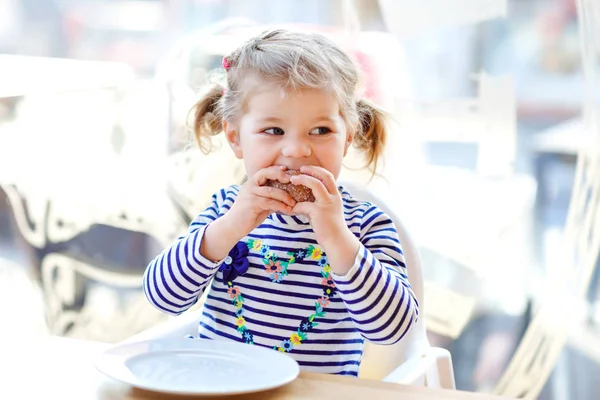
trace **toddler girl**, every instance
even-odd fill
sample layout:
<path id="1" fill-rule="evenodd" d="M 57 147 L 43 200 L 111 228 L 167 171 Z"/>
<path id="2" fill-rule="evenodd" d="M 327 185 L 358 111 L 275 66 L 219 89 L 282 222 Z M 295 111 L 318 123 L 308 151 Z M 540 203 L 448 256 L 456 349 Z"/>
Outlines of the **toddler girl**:
<path id="1" fill-rule="evenodd" d="M 195 135 L 202 149 L 210 151 L 210 136 L 223 132 L 235 156 L 243 160 L 248 178 L 244 185 L 225 188 L 213 195 L 211 205 L 193 220 L 188 232 L 149 263 L 144 278 L 144 289 L 148 299 L 159 310 L 176 315 L 188 310 L 208 290 L 198 328 L 199 338 L 239 341 L 288 353 L 306 370 L 357 376 L 365 340 L 380 344 L 392 344 L 402 339 L 418 319 L 418 306 L 407 277 L 402 251 L 394 224 L 376 205 L 358 200 L 335 183 L 351 143 L 364 151 L 370 166 L 375 167 L 383 149 L 386 135 L 382 112 L 365 100 L 356 97 L 358 72 L 351 59 L 332 42 L 321 35 L 274 30 L 254 38 L 223 59 L 227 87 L 213 86 L 195 107 Z M 312 190 L 315 202 L 297 202 L 284 190 L 266 185 L 268 181 L 302 185 Z M 286 170 L 300 171 L 294 175 L 287 174 Z"/>

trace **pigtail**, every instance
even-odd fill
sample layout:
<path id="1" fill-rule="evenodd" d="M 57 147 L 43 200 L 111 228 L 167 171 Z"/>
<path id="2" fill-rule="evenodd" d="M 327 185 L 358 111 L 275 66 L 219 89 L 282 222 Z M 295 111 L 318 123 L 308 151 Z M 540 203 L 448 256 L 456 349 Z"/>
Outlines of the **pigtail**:
<path id="1" fill-rule="evenodd" d="M 379 161 L 383 155 L 388 133 L 387 121 L 387 116 L 385 112 L 369 101 L 364 99 L 359 99 L 356 104 L 359 121 L 357 133 L 355 140 L 355 144 L 357 148 L 365 153 L 366 157 L 366 164 L 372 171 L 373 175 L 375 175 Z"/>
<path id="2" fill-rule="evenodd" d="M 201 98 L 197 102 L 191 110 L 194 116 L 193 125 L 194 136 L 198 145 L 203 153 L 208 154 L 212 148 L 211 137 L 222 132 L 222 117 L 220 109 L 220 103 L 224 95 L 224 89 L 219 85 L 214 85 L 209 87 Z"/>

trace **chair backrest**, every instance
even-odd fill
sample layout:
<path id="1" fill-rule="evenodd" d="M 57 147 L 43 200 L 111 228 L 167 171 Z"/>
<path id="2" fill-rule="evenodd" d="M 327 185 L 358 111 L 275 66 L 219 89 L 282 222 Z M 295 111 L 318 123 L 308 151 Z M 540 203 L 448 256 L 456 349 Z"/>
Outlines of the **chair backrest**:
<path id="1" fill-rule="evenodd" d="M 382 379 L 400 365 L 409 356 L 429 346 L 425 327 L 424 314 L 424 288 L 421 259 L 417 248 L 408 231 L 390 205 L 385 200 L 368 189 L 351 182 L 340 183 L 357 199 L 370 202 L 381 208 L 393 221 L 398 232 L 407 267 L 407 271 L 412 288 L 419 303 L 419 313 L 420 317 L 417 323 L 409 333 L 397 344 L 385 346 L 365 342 L 365 347 L 360 369 L 360 377 L 370 379 Z"/>

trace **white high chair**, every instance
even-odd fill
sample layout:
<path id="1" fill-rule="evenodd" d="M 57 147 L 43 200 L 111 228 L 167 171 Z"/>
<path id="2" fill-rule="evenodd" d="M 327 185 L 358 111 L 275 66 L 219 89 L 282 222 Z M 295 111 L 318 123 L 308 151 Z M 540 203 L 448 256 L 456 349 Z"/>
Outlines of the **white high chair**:
<path id="1" fill-rule="evenodd" d="M 424 315 L 424 304 L 422 267 L 418 251 L 405 228 L 393 211 L 380 199 L 371 192 L 352 183 L 344 183 L 343 186 L 349 190 L 356 198 L 375 203 L 390 216 L 396 225 L 404 253 L 409 279 L 420 306 L 420 319 L 410 332 L 397 344 L 385 346 L 365 342 L 364 352 L 359 373 L 360 378 L 381 380 L 403 384 L 455 389 L 455 383 L 450 353 L 446 349 L 431 347 L 426 334 Z M 130 342 L 163 338 L 182 338 L 188 335 L 196 335 L 200 312 L 196 310 L 187 312 L 170 320 L 131 337 L 124 342 Z"/>

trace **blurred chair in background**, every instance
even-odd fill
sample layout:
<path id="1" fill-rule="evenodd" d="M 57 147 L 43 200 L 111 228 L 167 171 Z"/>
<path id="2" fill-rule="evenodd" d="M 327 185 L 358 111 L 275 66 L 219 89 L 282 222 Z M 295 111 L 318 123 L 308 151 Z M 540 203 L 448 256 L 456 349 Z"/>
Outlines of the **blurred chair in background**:
<path id="1" fill-rule="evenodd" d="M 600 34 L 600 3 L 594 0 L 577 0 L 580 25 L 583 70 L 586 83 L 586 92 L 581 129 L 587 130 L 594 139 L 591 146 L 580 149 L 577 158 L 576 175 L 560 252 L 557 260 L 553 260 L 546 265 L 547 275 L 543 293 L 537 298 L 535 314 L 507 369 L 495 389 L 498 394 L 530 400 L 537 398 L 554 369 L 563 374 L 554 378 L 561 381 L 563 390 L 554 395 L 569 398 L 574 394 L 568 387 L 566 371 L 559 362 L 561 353 L 570 334 L 576 329 L 581 329 L 587 308 L 586 297 L 592 276 L 597 272 L 600 249 L 600 102 L 598 98 L 599 78 L 600 45 L 597 40 Z"/>

